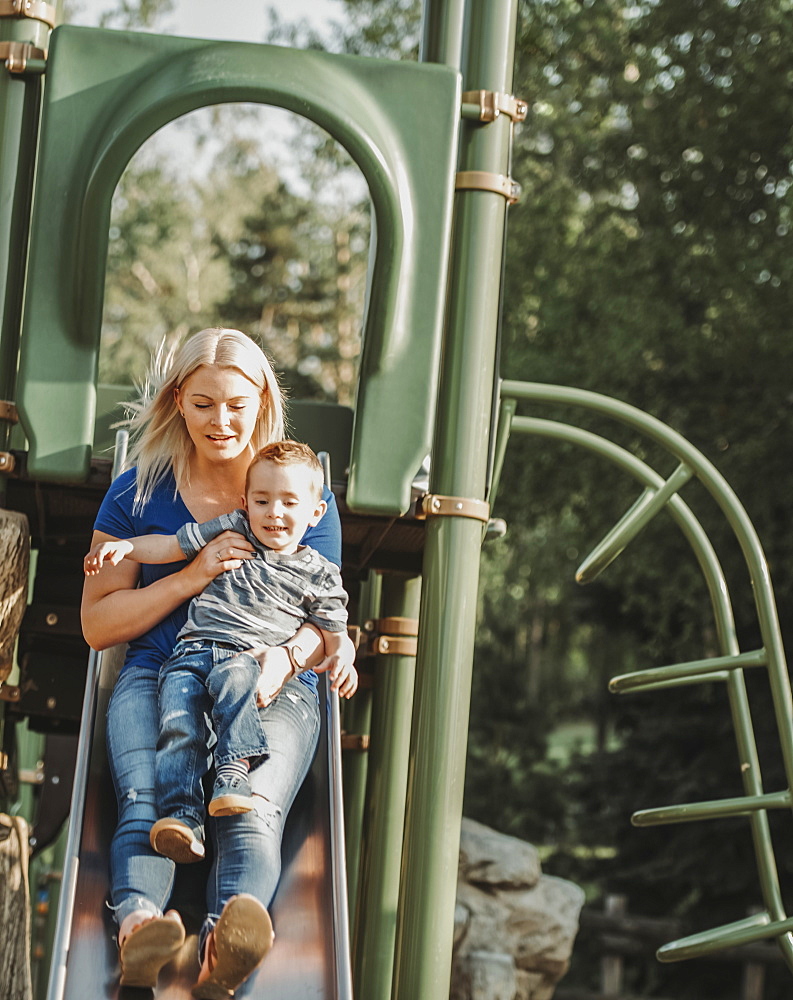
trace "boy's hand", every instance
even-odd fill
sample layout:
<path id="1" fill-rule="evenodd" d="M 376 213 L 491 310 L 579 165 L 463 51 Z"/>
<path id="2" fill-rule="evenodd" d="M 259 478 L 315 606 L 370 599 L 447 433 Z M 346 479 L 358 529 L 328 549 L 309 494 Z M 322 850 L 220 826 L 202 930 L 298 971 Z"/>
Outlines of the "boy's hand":
<path id="1" fill-rule="evenodd" d="M 355 646 L 346 632 L 331 633 L 323 632 L 323 637 L 325 645 L 325 659 L 314 669 L 318 672 L 330 671 L 331 690 L 338 692 L 339 696 L 348 699 L 354 694 L 358 686 L 358 674 L 354 664 L 355 652 Z"/>
<path id="2" fill-rule="evenodd" d="M 257 705 L 263 708 L 269 706 L 293 674 L 293 666 L 287 650 L 282 646 L 274 646 L 259 650 L 248 650 L 259 661 L 262 671 L 257 687 Z"/>
<path id="3" fill-rule="evenodd" d="M 127 540 L 114 540 L 99 543 L 92 548 L 84 559 L 84 571 L 87 576 L 97 575 L 101 570 L 104 564 L 118 565 L 128 553 L 132 552 L 134 546 Z"/>

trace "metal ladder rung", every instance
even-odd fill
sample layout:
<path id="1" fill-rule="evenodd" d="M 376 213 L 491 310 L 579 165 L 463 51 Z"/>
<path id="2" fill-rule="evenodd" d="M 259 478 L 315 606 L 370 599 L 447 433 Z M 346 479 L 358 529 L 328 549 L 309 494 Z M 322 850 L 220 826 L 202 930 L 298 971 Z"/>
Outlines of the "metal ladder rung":
<path id="1" fill-rule="evenodd" d="M 725 682 L 729 680 L 730 671 L 716 671 L 706 675 L 699 675 L 680 679 L 651 682 L 618 693 L 650 692 L 696 685 L 704 683 Z"/>
<path id="2" fill-rule="evenodd" d="M 749 815 L 756 811 L 790 808 L 793 800 L 789 789 L 788 791 L 751 796 L 747 796 L 662 807 L 638 811 L 632 815 L 631 821 L 634 826 L 641 827 L 694 821 L 695 820 Z"/>
<path id="3" fill-rule="evenodd" d="M 617 676 L 609 681 L 609 690 L 614 693 L 621 693 L 670 687 L 703 681 L 727 680 L 730 670 L 766 666 L 768 661 L 765 648 L 736 655 L 717 657 L 660 667 Z"/>
<path id="4" fill-rule="evenodd" d="M 576 581 L 584 585 L 594 580 L 613 562 L 629 543 L 685 484 L 694 474 L 692 469 L 681 463 L 659 489 L 647 488 L 639 498 L 582 563 L 576 573 Z"/>
<path id="5" fill-rule="evenodd" d="M 739 921 L 686 937 L 663 946 L 655 953 L 660 962 L 673 962 L 702 956 L 727 947 L 732 947 L 790 933 L 793 929 L 793 918 L 772 922 L 768 913 L 760 913 Z"/>

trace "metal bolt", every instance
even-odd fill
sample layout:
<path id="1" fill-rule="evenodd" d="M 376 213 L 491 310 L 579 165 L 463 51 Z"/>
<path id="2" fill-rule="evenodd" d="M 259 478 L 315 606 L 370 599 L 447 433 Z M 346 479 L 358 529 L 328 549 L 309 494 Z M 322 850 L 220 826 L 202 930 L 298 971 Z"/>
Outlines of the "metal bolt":
<path id="1" fill-rule="evenodd" d="M 57 624 L 59 619 L 57 613 L 51 612 L 46 615 L 45 619 L 46 625 L 53 626 Z"/>
<path id="2" fill-rule="evenodd" d="M 382 638 L 380 644 L 381 652 L 387 652 L 389 648 L 389 642 L 387 638 Z"/>
<path id="3" fill-rule="evenodd" d="M 56 698 L 52 696 L 48 698 L 47 697 L 46 706 L 49 710 L 53 710 L 56 706 L 57 703 Z"/>

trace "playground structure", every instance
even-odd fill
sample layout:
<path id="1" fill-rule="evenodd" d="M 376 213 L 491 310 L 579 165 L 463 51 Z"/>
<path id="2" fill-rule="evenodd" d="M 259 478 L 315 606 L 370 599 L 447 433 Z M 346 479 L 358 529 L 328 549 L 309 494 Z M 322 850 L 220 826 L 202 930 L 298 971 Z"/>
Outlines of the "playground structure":
<path id="1" fill-rule="evenodd" d="M 775 939 L 793 971 L 793 923 L 781 899 L 767 812 L 793 805 L 793 703 L 765 559 L 744 510 L 716 470 L 675 432 L 626 404 L 571 388 L 499 381 L 496 367 L 505 215 L 517 192 L 510 178 L 511 131 L 527 107 L 510 93 L 518 0 L 426 0 L 420 63 L 406 64 L 271 47 L 62 27 L 50 38 L 59 4 L 0 3 L 0 102 L 5 128 L 0 160 L 3 315 L 0 342 L 0 472 L 5 473 L 2 506 L 27 515 L 37 556 L 32 599 L 19 639 L 20 681 L 0 686 L 5 708 L 4 743 L 23 720 L 47 736 L 34 834 L 42 847 L 71 815 L 47 1000 L 80 995 L 116 996 L 113 952 L 103 915 L 107 837 L 113 821 L 102 749 L 100 709 L 111 687 L 117 655 L 87 657 L 76 614 L 84 547 L 111 468 L 95 454 L 114 402 L 112 390 L 95 385 L 111 195 L 124 168 L 139 145 L 162 125 L 200 106 L 241 100 L 277 105 L 314 120 L 348 150 L 369 183 L 376 233 L 356 409 L 295 407 L 293 432 L 330 455 L 342 504 L 346 571 L 362 576 L 357 611 L 374 659 L 372 682 L 344 712 L 346 759 L 341 765 L 338 708 L 330 698 L 328 733 L 286 841 L 287 865 L 275 907 L 279 943 L 250 989 L 251 997 L 357 996 L 366 1000 L 434 1000 L 448 994 L 457 862 L 470 691 L 479 555 L 511 432 L 574 442 L 616 464 L 645 488 L 641 498 L 578 571 L 582 583 L 597 577 L 654 515 L 666 508 L 689 541 L 709 587 L 721 656 L 614 679 L 615 692 L 721 681 L 729 690 L 744 796 L 646 811 L 633 817 L 638 825 L 740 815 L 750 822 L 765 910 L 749 919 L 666 945 L 658 957 L 671 961 L 758 939 Z M 742 547 L 755 594 L 763 648 L 739 650 L 724 578 L 709 540 L 678 493 L 691 478 L 699 479 L 727 517 Z M 678 469 L 667 479 L 606 439 L 569 425 L 516 414 L 520 403 L 560 403 L 601 412 L 649 436 L 677 457 Z M 788 788 L 767 794 L 763 789 L 743 675 L 748 668 L 768 671 Z M 186 997 L 193 959 L 184 959 L 157 996 Z M 432 453 L 429 491 L 414 499 L 411 488 L 416 469 Z M 57 791 L 74 784 L 70 802 Z M 345 824 L 338 817 L 343 783 Z"/>

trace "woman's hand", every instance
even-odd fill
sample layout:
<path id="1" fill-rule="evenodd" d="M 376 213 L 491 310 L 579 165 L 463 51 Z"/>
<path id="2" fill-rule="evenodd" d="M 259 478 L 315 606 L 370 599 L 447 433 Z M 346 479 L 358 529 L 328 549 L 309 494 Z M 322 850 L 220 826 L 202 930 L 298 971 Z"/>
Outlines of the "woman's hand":
<path id="1" fill-rule="evenodd" d="M 209 582 L 220 573 L 239 566 L 243 559 L 252 557 L 253 546 L 241 535 L 228 530 L 206 545 L 196 558 L 179 570 L 144 587 L 138 587 L 140 565 L 126 557 L 116 566 L 105 563 L 102 572 L 85 578 L 81 611 L 83 634 L 90 646 L 98 651 L 137 638 L 158 624 L 168 615 L 202 591 Z M 106 533 L 94 531 L 91 547 L 118 540 Z"/>
<path id="2" fill-rule="evenodd" d="M 239 568 L 244 561 L 255 557 L 254 546 L 241 534 L 227 530 L 206 544 L 182 572 L 191 576 L 196 582 L 195 594 L 200 593 L 216 576 L 225 571 Z"/>

